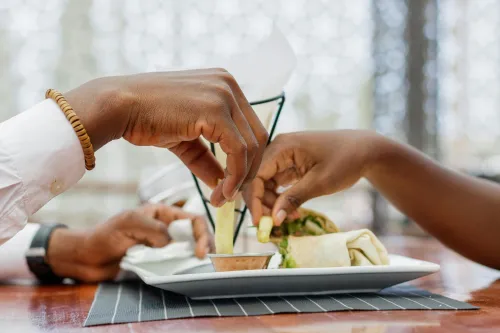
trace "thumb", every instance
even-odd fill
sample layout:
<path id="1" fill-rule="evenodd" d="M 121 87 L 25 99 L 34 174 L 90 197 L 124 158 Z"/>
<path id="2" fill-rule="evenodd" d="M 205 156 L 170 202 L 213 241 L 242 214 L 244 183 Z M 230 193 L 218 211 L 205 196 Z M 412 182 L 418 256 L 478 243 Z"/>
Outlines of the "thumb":
<path id="1" fill-rule="evenodd" d="M 317 185 L 318 179 L 314 170 L 310 170 L 305 176 L 278 197 L 273 207 L 272 215 L 275 225 L 281 225 L 286 218 L 288 216 L 297 214 L 297 209 L 305 202 L 313 198 L 321 195 L 319 188 L 321 187 Z"/>
<path id="2" fill-rule="evenodd" d="M 203 143 L 200 138 L 192 141 L 185 141 L 181 142 L 175 146 L 169 148 L 187 167 L 193 173 L 206 184 L 213 189 L 218 185 L 218 179 L 224 179 L 224 172 L 216 158 L 204 143 Z"/>
<path id="3" fill-rule="evenodd" d="M 166 225 L 160 221 L 146 216 L 136 212 L 131 213 L 131 218 L 126 219 L 122 225 L 124 229 L 122 229 L 128 237 L 132 239 L 136 244 L 140 244 L 152 247 L 162 247 L 167 245 L 170 241 Z"/>

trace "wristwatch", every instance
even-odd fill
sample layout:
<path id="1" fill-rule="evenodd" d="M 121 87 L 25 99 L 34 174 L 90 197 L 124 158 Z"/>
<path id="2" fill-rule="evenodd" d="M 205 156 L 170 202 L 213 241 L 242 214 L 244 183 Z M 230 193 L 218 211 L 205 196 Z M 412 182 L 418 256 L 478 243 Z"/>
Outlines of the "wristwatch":
<path id="1" fill-rule="evenodd" d="M 55 274 L 47 262 L 46 257 L 48 250 L 49 241 L 53 231 L 58 228 L 67 228 L 67 226 L 63 224 L 52 224 L 48 225 L 40 225 L 39 229 L 35 235 L 28 250 L 25 255 L 29 269 L 38 279 L 41 283 L 48 284 L 61 284 L 65 277 L 60 277 Z"/>

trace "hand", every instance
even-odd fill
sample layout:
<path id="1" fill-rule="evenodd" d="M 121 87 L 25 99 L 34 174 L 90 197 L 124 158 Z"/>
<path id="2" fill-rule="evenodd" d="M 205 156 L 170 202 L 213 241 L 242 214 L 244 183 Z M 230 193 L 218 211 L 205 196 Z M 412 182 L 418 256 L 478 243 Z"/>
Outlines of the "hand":
<path id="1" fill-rule="evenodd" d="M 81 119 L 96 150 L 113 139 L 124 138 L 133 144 L 141 146 L 154 146 L 167 148 L 179 157 L 191 171 L 214 190 L 211 199 L 212 204 L 219 206 L 234 197 L 241 187 L 252 181 L 258 169 L 267 141 L 268 135 L 234 78 L 226 71 L 221 69 L 198 70 L 143 74 L 103 78 L 91 81 L 65 94 L 67 100 Z M 220 144 L 221 148 L 227 155 L 227 166 L 224 172 L 205 144 L 201 140 L 202 135 L 208 141 Z M 224 180 L 218 185 L 219 178 Z"/>
<path id="2" fill-rule="evenodd" d="M 206 222 L 203 217 L 190 214 L 178 208 L 161 205 L 148 205 L 135 210 L 122 213 L 88 231 L 79 231 L 68 229 L 56 229 L 51 236 L 49 243 L 47 257 L 49 264 L 56 275 L 71 278 L 85 282 L 95 282 L 114 279 L 119 271 L 119 264 L 128 249 L 134 245 L 141 244 L 157 248 L 166 246 L 171 240 L 167 231 L 168 225 L 175 220 L 188 218 L 192 220 L 193 228 L 193 235 L 196 242 L 195 253 L 197 257 L 202 258 L 214 248 L 212 237 L 208 230 Z"/>
<path id="3" fill-rule="evenodd" d="M 288 217 L 292 219 L 299 217 L 297 210 L 303 203 L 312 198 L 337 192 L 350 187 L 362 177 L 375 159 L 378 152 L 377 145 L 381 137 L 374 133 L 367 131 L 343 130 L 327 132 L 303 132 L 280 135 L 273 141 L 265 151 L 263 161 L 256 177 L 252 183 L 243 193 L 244 197 L 253 217 L 253 223 L 257 224 L 262 216 L 272 216 L 275 224 L 279 225 Z M 283 194 L 277 193 L 279 187 L 285 187 L 291 185 Z"/>

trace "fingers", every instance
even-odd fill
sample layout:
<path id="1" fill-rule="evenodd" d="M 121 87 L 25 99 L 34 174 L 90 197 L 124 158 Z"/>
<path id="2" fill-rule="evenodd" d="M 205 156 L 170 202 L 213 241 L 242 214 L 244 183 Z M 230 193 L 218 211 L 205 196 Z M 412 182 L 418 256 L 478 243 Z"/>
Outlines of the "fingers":
<path id="1" fill-rule="evenodd" d="M 223 119 L 217 124 L 208 125 L 203 131 L 204 137 L 211 142 L 219 144 L 221 148 L 227 156 L 226 161 L 226 175 L 222 182 L 218 184 L 211 197 L 211 201 L 213 205 L 218 206 L 222 205 L 225 201 L 230 200 L 235 196 L 245 179 L 248 172 L 247 153 L 248 149 L 247 144 L 232 119 Z"/>
<path id="2" fill-rule="evenodd" d="M 263 214 L 262 200 L 264 196 L 265 190 L 264 179 L 257 177 L 243 192 L 243 197 L 252 217 L 252 221 L 254 225 L 258 225 L 258 223 Z"/>
<path id="3" fill-rule="evenodd" d="M 272 181 L 269 186 L 275 185 L 275 188 L 284 184 L 278 183 L 283 179 L 287 179 L 300 177 L 296 171 L 299 166 L 296 165 L 293 147 L 287 147 L 289 146 L 278 143 L 276 139 L 264 152 L 263 160 L 258 171 L 257 177 L 263 179 L 266 183 Z M 280 177 L 282 174 L 288 177 Z"/>
<path id="4" fill-rule="evenodd" d="M 208 225 L 204 217 L 195 215 L 187 212 L 179 208 L 158 204 L 153 205 L 147 205 L 140 208 L 139 211 L 145 213 L 150 217 L 159 220 L 167 226 L 173 221 L 183 219 L 190 219 L 192 224 L 193 233 L 193 237 L 196 243 L 195 248 L 196 257 L 203 258 L 213 249 L 213 241 L 212 236 L 208 228 Z"/>
<path id="5" fill-rule="evenodd" d="M 262 159 L 263 150 L 256 138 L 255 134 L 249 123 L 247 119 L 235 101 L 235 103 L 237 106 L 237 110 L 233 110 L 232 115 L 234 121 L 238 129 L 245 141 L 247 148 L 247 172 L 246 176 L 241 185 L 242 186 L 246 185 L 250 181 L 254 178 L 259 166 Z M 258 158 L 258 162 L 256 161 L 256 157 Z"/>
<path id="6" fill-rule="evenodd" d="M 210 252 L 214 249 L 214 245 L 212 236 L 209 231 L 207 225 L 206 221 L 202 216 L 194 218 L 192 221 L 193 235 L 196 243 L 195 248 L 195 254 L 198 258 L 202 259 Z"/>
<path id="7" fill-rule="evenodd" d="M 158 220 L 135 211 L 127 212 L 124 218 L 119 221 L 122 231 L 130 238 L 137 242 L 135 243 L 157 248 L 166 246 L 170 241 L 166 225 Z"/>
<path id="8" fill-rule="evenodd" d="M 310 199 L 321 195 L 321 189 L 317 186 L 312 185 L 318 183 L 317 175 L 314 168 L 308 172 L 294 185 L 278 197 L 272 210 L 272 216 L 276 225 L 280 225 L 289 215 L 294 215 L 296 211 L 302 204 Z"/>
<path id="9" fill-rule="evenodd" d="M 279 196 L 276 192 L 268 190 L 266 190 L 262 198 L 262 204 L 266 207 L 273 207 L 276 201 Z"/>
<path id="10" fill-rule="evenodd" d="M 218 143 L 227 156 L 226 161 L 226 171 L 224 179 L 212 194 L 211 201 L 214 206 L 221 206 L 225 200 L 233 200 L 237 193 L 243 185 L 247 185 L 255 176 L 260 165 L 268 137 L 266 130 L 249 104 L 234 78 L 225 70 L 216 70 L 216 75 L 224 82 L 217 87 L 217 95 L 222 102 L 219 108 L 229 107 L 230 115 L 217 120 L 213 128 L 208 128 L 202 133 L 209 141 Z"/>
<path id="11" fill-rule="evenodd" d="M 298 171 L 297 167 L 293 167 L 286 170 L 282 172 L 277 173 L 273 178 L 277 185 L 278 183 L 280 187 L 285 187 L 294 184 L 301 176 Z"/>
<path id="12" fill-rule="evenodd" d="M 286 173 L 294 166 L 293 152 L 282 146 L 275 140 L 265 151 L 262 164 L 260 166 L 257 176 L 254 180 L 243 193 L 244 198 L 247 205 L 250 210 L 252 216 L 253 224 L 257 225 L 261 217 L 270 214 L 270 209 L 273 205 L 275 200 L 271 193 L 275 193 L 278 186 L 283 185 L 278 182 L 283 179 L 287 180 L 291 177 L 280 177 L 276 178 L 276 176 Z"/>
<path id="13" fill-rule="evenodd" d="M 205 144 L 199 138 L 192 141 L 184 141 L 169 149 L 178 156 L 181 161 L 200 179 L 211 188 L 215 188 L 217 186 L 218 180 L 224 178 L 224 172 L 215 157 Z"/>
<path id="14" fill-rule="evenodd" d="M 162 204 L 150 204 L 138 208 L 136 211 L 144 214 L 151 218 L 153 218 L 162 222 L 168 226 L 172 222 L 176 220 L 185 219 L 192 219 L 196 217 L 196 215 L 189 213 L 178 207 L 170 206 Z"/>
<path id="15" fill-rule="evenodd" d="M 248 102 L 241 89 L 235 81 L 231 81 L 230 84 L 237 102 L 253 133 L 253 136 L 256 138 L 258 146 L 249 171 L 243 185 L 250 183 L 253 180 L 257 173 L 261 164 L 264 152 L 268 142 L 269 136 L 268 132 L 251 106 Z"/>

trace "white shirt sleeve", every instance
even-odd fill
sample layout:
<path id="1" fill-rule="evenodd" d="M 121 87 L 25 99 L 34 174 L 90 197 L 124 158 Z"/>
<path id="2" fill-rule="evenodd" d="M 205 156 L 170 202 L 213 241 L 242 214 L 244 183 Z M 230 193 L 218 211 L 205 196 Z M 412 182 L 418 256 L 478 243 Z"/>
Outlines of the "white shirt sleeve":
<path id="1" fill-rule="evenodd" d="M 27 264 L 26 258 L 25 256 L 35 235 L 39 228 L 39 224 L 29 223 L 22 230 L 0 247 L 0 281 L 14 280 L 37 279 L 31 272 Z"/>
<path id="2" fill-rule="evenodd" d="M 58 106 L 54 101 L 47 99 L 24 112 L 0 124 L 0 245 L 12 237 L 23 228 L 29 217 L 37 211 L 55 196 L 65 191 L 77 182 L 85 174 L 84 157 L 80 143 L 73 129 Z"/>

